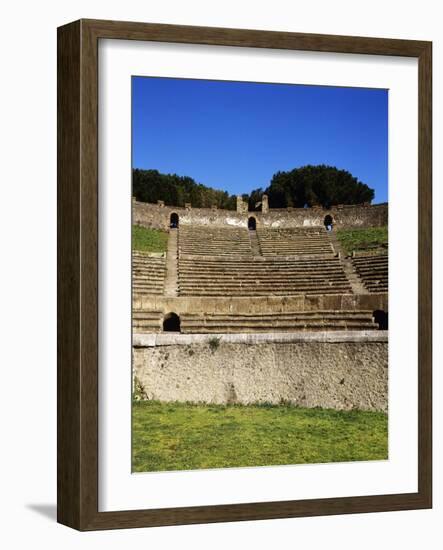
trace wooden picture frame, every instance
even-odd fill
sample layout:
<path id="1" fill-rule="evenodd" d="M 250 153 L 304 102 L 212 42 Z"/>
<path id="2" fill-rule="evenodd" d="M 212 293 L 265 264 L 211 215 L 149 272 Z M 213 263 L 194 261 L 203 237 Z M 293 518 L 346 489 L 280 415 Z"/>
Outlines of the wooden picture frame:
<path id="1" fill-rule="evenodd" d="M 431 42 L 388 39 L 322 35 L 93 20 L 80 20 L 58 28 L 58 522 L 80 530 L 90 530 L 249 520 L 427 508 L 432 507 L 432 400 L 431 347 L 432 222 L 431 218 L 432 120 L 431 96 L 432 46 Z M 107 512 L 98 512 L 98 199 L 98 43 L 100 39 L 116 39 L 277 49 L 409 57 L 417 58 L 419 70 L 418 83 L 419 90 L 418 151 L 419 281 L 418 434 L 418 491 L 414 493 L 288 501 Z"/>

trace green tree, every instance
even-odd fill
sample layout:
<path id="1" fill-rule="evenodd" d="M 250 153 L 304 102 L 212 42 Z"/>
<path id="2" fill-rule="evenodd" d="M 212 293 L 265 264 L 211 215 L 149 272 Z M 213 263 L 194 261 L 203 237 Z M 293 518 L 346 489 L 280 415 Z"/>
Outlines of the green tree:
<path id="1" fill-rule="evenodd" d="M 264 193 L 262 188 L 258 188 L 253 190 L 252 190 L 249 196 L 248 201 L 248 207 L 249 211 L 260 211 L 261 209 L 261 205 L 262 197 L 263 193 Z"/>
<path id="2" fill-rule="evenodd" d="M 184 206 L 185 203 L 189 202 L 195 207 L 210 207 L 215 204 L 218 208 L 231 209 L 236 209 L 236 196 L 231 196 L 225 191 L 214 189 L 198 183 L 190 177 L 186 176 L 180 176 L 176 174 L 163 174 L 156 170 L 151 170 L 133 169 L 133 195 L 138 201 L 155 203 L 159 200 L 163 200 L 167 206 Z"/>
<path id="3" fill-rule="evenodd" d="M 261 198 L 264 192 L 268 195 L 270 208 L 301 207 L 319 205 L 326 207 L 338 204 L 356 204 L 373 201 L 374 191 L 347 171 L 338 169 L 332 166 L 320 165 L 316 166 L 308 165 L 289 171 L 278 171 L 272 178 L 269 186 L 264 190 L 260 188 L 254 189 L 248 194 L 242 194 L 243 199 L 248 202 L 250 211 L 261 210 Z M 236 195 L 230 195 L 225 191 L 212 188 L 196 182 L 193 178 L 174 174 L 163 174 L 156 170 L 149 170 L 133 169 L 133 194 L 139 201 L 154 203 L 162 199 L 168 206 L 182 206 L 189 201 L 194 207 L 210 207 L 215 204 L 220 209 L 236 210 Z"/>
<path id="4" fill-rule="evenodd" d="M 354 177 L 350 172 L 331 166 L 321 165 L 316 166 L 308 165 L 286 172 L 277 172 L 273 177 L 269 186 L 265 191 L 269 197 L 269 204 L 271 208 L 301 207 L 319 205 L 326 207 L 338 204 L 356 204 L 373 201 L 375 191 Z"/>

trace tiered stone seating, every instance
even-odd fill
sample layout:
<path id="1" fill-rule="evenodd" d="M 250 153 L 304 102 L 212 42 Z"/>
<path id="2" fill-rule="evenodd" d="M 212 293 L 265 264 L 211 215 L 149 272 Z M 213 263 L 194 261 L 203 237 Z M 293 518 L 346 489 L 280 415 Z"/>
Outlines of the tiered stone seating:
<path id="1" fill-rule="evenodd" d="M 230 228 L 220 227 L 198 226 L 181 226 L 179 232 L 179 254 L 220 256 L 237 254 L 244 255 L 251 255 L 251 248 L 249 234 L 247 229 L 234 227 Z"/>
<path id="2" fill-rule="evenodd" d="M 361 279 L 366 289 L 371 293 L 384 292 L 388 292 L 388 257 L 387 253 L 382 255 L 370 255 L 354 257 L 352 260 L 353 265 L 357 273 Z"/>
<path id="3" fill-rule="evenodd" d="M 165 270 L 165 258 L 160 256 L 154 256 L 138 251 L 133 251 L 132 262 L 133 279 L 132 286 L 134 294 L 163 294 L 164 290 Z"/>
<path id="4" fill-rule="evenodd" d="M 287 256 L 292 255 L 325 255 L 333 253 L 328 237 L 324 228 L 306 228 L 276 229 L 262 228 L 257 230 L 257 234 L 263 256 L 268 256 L 283 255 Z"/>
<path id="5" fill-rule="evenodd" d="M 156 333 L 161 332 L 162 328 L 162 313 L 157 311 L 143 311 L 133 310 L 133 316 L 132 323 L 134 332 L 141 333 Z"/>
<path id="6" fill-rule="evenodd" d="M 374 321 L 372 311 L 336 311 L 331 310 L 327 311 L 315 311 L 280 313 L 248 314 L 181 314 L 181 333 L 235 333 L 242 332 L 246 333 L 267 332 L 321 331 L 350 330 L 377 330 L 378 326 Z"/>
<path id="7" fill-rule="evenodd" d="M 241 296 L 315 294 L 351 293 L 351 287 L 338 258 L 287 258 L 241 257 L 237 256 L 211 257 L 207 256 L 199 258 L 195 256 L 188 258 L 182 256 L 179 260 L 179 296 Z"/>

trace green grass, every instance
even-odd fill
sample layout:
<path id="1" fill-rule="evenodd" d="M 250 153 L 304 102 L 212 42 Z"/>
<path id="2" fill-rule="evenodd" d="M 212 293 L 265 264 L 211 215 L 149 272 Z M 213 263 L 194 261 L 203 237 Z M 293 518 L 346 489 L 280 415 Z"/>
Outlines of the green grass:
<path id="1" fill-rule="evenodd" d="M 273 465 L 388 459 L 387 414 L 373 412 L 299 408 L 289 405 L 257 405 L 253 406 L 231 405 L 203 405 L 179 403 L 163 403 L 152 401 L 133 402 L 133 470 L 137 472 Z"/>
<path id="2" fill-rule="evenodd" d="M 147 228 L 137 225 L 133 225 L 132 230 L 132 246 L 133 250 L 149 252 L 165 252 L 167 249 L 168 237 L 168 233 L 164 231 L 155 229 Z"/>
<path id="3" fill-rule="evenodd" d="M 342 246 L 347 253 L 350 253 L 354 250 L 372 250 L 375 252 L 386 252 L 386 246 L 382 246 L 388 244 L 388 229 L 385 225 L 384 227 L 377 227 L 357 229 L 341 229 L 337 230 L 337 236 Z"/>

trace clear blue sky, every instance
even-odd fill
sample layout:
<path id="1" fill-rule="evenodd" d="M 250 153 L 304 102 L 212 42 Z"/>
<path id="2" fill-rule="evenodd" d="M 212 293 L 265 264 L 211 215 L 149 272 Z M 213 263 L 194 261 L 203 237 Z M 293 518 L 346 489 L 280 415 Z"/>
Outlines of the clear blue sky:
<path id="1" fill-rule="evenodd" d="M 247 193 L 258 187 L 267 187 L 274 173 L 288 170 L 308 164 L 326 164 L 345 169 L 375 190 L 374 204 L 387 201 L 388 179 L 388 90 L 215 81 L 164 78 L 132 77 L 133 167 L 158 170 L 163 173 L 173 173 L 194 178 L 197 182 L 235 194 Z"/>

